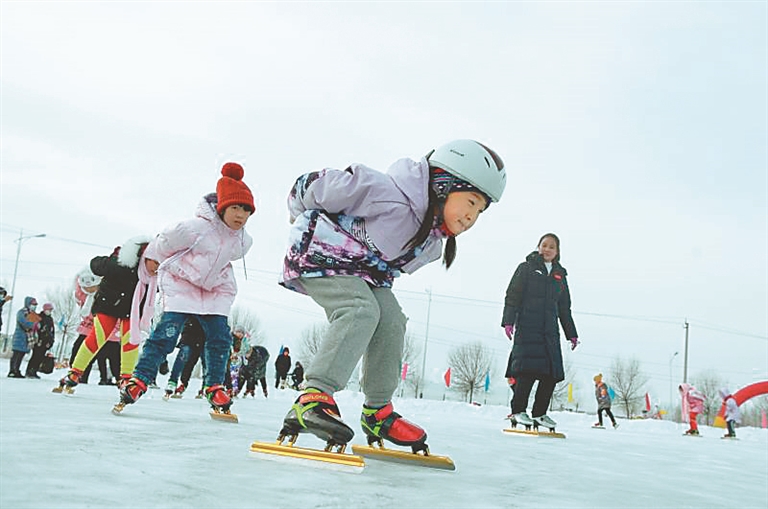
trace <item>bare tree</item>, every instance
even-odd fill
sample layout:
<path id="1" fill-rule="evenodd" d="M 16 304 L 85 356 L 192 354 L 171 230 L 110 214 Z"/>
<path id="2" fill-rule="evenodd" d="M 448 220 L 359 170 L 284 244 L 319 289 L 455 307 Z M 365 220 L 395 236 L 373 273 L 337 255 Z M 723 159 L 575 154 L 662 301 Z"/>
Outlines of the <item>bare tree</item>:
<path id="1" fill-rule="evenodd" d="M 325 336 L 328 328 L 327 322 L 319 322 L 303 330 L 301 334 L 299 354 L 301 362 L 306 370 L 311 363 L 318 351 L 320 344 Z"/>
<path id="2" fill-rule="evenodd" d="M 619 403 L 624 407 L 627 418 L 631 418 L 634 414 L 642 405 L 644 398 L 645 387 L 648 381 L 648 376 L 643 373 L 640 368 L 640 362 L 635 357 L 625 362 L 618 356 L 613 362 L 611 368 L 611 377 L 607 384 L 612 387 Z"/>
<path id="3" fill-rule="evenodd" d="M 404 339 L 404 343 L 402 357 L 402 363 L 408 365 L 408 367 L 405 380 L 401 381 L 404 386 L 417 392 L 422 383 L 421 371 L 417 365 L 417 360 L 421 351 L 420 347 L 413 336 L 410 332 L 406 332 Z M 401 395 L 404 387 L 401 386 Z"/>
<path id="4" fill-rule="evenodd" d="M 262 344 L 264 340 L 264 332 L 261 326 L 261 322 L 256 313 L 250 309 L 238 305 L 232 307 L 230 314 L 229 321 L 231 327 L 241 326 L 247 331 L 250 345 Z"/>
<path id="5" fill-rule="evenodd" d="M 45 294 L 47 302 L 53 303 L 53 308 L 52 316 L 55 325 L 56 333 L 59 338 L 58 343 L 53 350 L 58 363 L 70 352 L 72 344 L 77 336 L 76 330 L 82 318 L 78 304 L 74 296 L 74 290 L 73 285 L 63 284 L 55 288 L 46 290 Z"/>
<path id="6" fill-rule="evenodd" d="M 713 423 L 722 405 L 722 400 L 718 391 L 726 385 L 724 380 L 713 370 L 709 370 L 699 374 L 692 380 L 693 384 L 705 397 L 703 413 L 705 417 L 705 423 L 709 425 Z"/>
<path id="7" fill-rule="evenodd" d="M 490 370 L 492 358 L 490 351 L 482 342 L 476 342 L 471 344 L 466 344 L 451 351 L 449 358 L 449 365 L 451 369 L 452 386 L 465 397 L 468 397 L 471 404 L 475 391 L 484 384 L 485 379 Z"/>

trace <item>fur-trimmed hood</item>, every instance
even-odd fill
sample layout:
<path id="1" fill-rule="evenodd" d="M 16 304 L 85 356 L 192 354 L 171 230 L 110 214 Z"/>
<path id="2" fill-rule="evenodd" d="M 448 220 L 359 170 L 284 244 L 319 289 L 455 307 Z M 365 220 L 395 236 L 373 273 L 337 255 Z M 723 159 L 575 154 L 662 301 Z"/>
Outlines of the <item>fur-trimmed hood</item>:
<path id="1" fill-rule="evenodd" d="M 133 268 L 137 267 L 141 255 L 146 247 L 153 238 L 145 235 L 140 235 L 131 238 L 124 242 L 119 251 L 117 261 L 119 265 L 129 268 Z"/>

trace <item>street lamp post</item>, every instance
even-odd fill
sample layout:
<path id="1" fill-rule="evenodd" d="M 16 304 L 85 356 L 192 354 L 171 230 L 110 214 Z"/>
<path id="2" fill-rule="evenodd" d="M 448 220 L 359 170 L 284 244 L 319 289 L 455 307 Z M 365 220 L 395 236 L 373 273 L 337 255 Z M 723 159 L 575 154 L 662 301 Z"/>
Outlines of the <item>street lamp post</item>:
<path id="1" fill-rule="evenodd" d="M 33 238 L 38 238 L 45 237 L 47 234 L 41 234 L 25 236 L 23 234 L 23 230 L 20 230 L 19 238 L 13 241 L 17 243 L 16 257 L 11 289 L 10 295 L 15 296 L 15 287 L 21 248 L 23 241 Z M 3 352 L 6 348 L 7 344 L 7 339 L 11 333 L 11 324 L 12 306 L 9 305 L 6 320 L 7 324 L 6 329 L 6 337 L 3 342 Z"/>
<path id="2" fill-rule="evenodd" d="M 673 380 L 672 365 L 674 358 L 680 353 L 676 351 L 671 357 L 669 361 L 670 384 L 669 386 L 670 388 L 669 399 L 670 407 L 670 411 L 671 411 L 673 399 Z"/>

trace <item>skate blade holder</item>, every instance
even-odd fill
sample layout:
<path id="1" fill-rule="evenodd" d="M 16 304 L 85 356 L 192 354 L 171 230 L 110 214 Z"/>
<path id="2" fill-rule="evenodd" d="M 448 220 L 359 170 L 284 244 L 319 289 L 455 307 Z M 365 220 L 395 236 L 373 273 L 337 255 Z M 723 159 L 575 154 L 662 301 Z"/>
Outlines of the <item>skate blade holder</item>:
<path id="1" fill-rule="evenodd" d="M 314 449 L 295 446 L 297 436 L 285 436 L 281 435 L 275 443 L 254 441 L 249 449 L 253 456 L 257 456 L 261 458 L 292 463 L 302 463 L 312 467 L 351 473 L 361 473 L 366 465 L 362 457 L 344 452 L 346 446 L 342 444 L 326 444 L 325 449 Z M 282 443 L 286 438 L 290 438 L 287 443 Z M 337 451 L 330 450 L 334 447 L 338 447 Z"/>

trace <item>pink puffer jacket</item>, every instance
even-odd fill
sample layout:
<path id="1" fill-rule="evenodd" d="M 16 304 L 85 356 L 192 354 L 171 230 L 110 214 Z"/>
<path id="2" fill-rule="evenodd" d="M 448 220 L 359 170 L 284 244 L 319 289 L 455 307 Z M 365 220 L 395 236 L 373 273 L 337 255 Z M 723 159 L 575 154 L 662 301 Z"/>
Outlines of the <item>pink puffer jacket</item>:
<path id="1" fill-rule="evenodd" d="M 231 261 L 243 258 L 253 243 L 252 238 L 243 230 L 231 230 L 216 213 L 216 194 L 208 194 L 198 205 L 195 218 L 180 223 L 163 231 L 148 246 L 144 254 L 145 258 L 156 260 L 161 264 L 158 270 L 158 285 L 162 295 L 162 310 L 204 315 L 217 315 L 228 316 L 237 292 L 237 286 Z"/>

